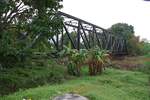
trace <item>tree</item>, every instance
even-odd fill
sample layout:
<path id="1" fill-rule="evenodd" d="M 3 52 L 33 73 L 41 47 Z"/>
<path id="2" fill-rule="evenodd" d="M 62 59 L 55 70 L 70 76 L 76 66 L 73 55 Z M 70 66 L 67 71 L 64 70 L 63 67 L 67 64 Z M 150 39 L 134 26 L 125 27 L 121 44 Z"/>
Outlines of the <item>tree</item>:
<path id="1" fill-rule="evenodd" d="M 18 32 L 19 33 L 25 33 L 25 32 L 29 34 L 30 36 L 35 38 L 38 35 L 46 33 L 45 35 L 49 34 L 47 33 L 52 33 L 56 28 L 57 27 L 61 25 L 58 25 L 60 21 L 58 21 L 59 19 L 55 17 L 55 15 L 58 9 L 62 7 L 59 2 L 63 0 L 60 0 L 23 0 L 3 0 L 1 1 L 0 10 L 1 8 L 0 13 L 1 17 L 0 18 L 0 28 L 1 34 L 3 31 L 7 31 L 12 29 L 16 29 Z"/>
<path id="2" fill-rule="evenodd" d="M 30 48 L 34 47 L 34 45 L 38 45 L 40 41 L 41 42 L 46 43 L 49 37 L 55 34 L 57 28 L 61 27 L 61 18 L 59 18 L 55 16 L 57 12 L 58 9 L 62 8 L 62 5 L 59 3 L 63 0 L 1 0 L 0 3 L 0 50 L 0 66 L 5 66 L 3 59 L 11 57 L 12 58 L 11 61 L 15 57 L 19 58 L 20 60 L 20 56 L 18 57 L 18 55 L 24 55 L 24 54 L 26 51 L 30 51 Z"/>
<path id="3" fill-rule="evenodd" d="M 115 35 L 117 36 L 124 37 L 126 39 L 128 39 L 132 37 L 133 35 L 134 37 L 134 27 L 131 25 L 129 25 L 125 23 L 118 23 L 113 25 L 112 24 L 111 28 L 107 29 L 110 31 Z"/>

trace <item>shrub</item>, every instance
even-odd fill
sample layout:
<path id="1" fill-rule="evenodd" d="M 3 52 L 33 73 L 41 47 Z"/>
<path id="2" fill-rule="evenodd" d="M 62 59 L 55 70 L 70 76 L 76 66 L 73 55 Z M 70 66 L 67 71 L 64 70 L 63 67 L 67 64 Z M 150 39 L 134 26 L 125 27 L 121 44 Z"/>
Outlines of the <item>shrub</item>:
<path id="1" fill-rule="evenodd" d="M 61 65 L 59 65 L 52 60 L 50 59 L 45 59 L 44 66 L 38 65 L 35 64 L 37 63 L 32 63 L 32 65 L 24 67 L 15 67 L 7 69 L 0 70 L 0 94 L 3 95 L 17 91 L 20 89 L 30 88 L 32 87 L 36 87 L 40 85 L 43 85 L 47 83 L 53 84 L 54 83 L 59 83 L 63 81 L 66 77 L 65 67 Z"/>

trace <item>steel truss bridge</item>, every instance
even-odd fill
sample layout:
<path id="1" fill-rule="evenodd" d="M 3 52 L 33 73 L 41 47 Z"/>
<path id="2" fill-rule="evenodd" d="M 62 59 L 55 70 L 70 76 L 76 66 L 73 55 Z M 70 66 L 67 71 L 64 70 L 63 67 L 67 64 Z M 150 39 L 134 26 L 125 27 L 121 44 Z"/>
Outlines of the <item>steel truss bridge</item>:
<path id="1" fill-rule="evenodd" d="M 57 16 L 58 15 L 60 16 L 64 19 L 62 25 L 63 23 L 63 28 L 59 29 L 58 30 L 55 36 L 51 37 L 50 39 L 53 43 L 58 51 L 63 49 L 63 45 L 67 45 L 70 44 L 71 48 L 76 49 L 89 49 L 95 46 L 98 46 L 103 49 L 108 50 L 112 53 L 115 54 L 122 55 L 127 54 L 127 48 L 126 41 L 123 37 L 119 37 L 112 34 L 112 33 L 105 29 L 91 23 L 83 20 L 79 18 L 73 16 L 65 13 L 63 12 L 58 12 Z M 68 44 L 65 43 L 67 42 Z"/>

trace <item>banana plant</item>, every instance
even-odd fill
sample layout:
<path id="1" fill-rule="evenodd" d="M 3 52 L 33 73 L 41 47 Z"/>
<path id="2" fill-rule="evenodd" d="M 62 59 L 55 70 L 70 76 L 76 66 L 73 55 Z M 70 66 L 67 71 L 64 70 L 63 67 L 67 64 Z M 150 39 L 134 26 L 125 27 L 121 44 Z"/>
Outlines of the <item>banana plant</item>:
<path id="1" fill-rule="evenodd" d="M 72 75 L 79 76 L 80 76 L 81 72 L 81 66 L 84 64 L 82 64 L 84 61 L 86 57 L 86 51 L 88 51 L 84 49 L 80 49 L 79 51 L 75 49 L 71 49 L 65 46 L 64 45 L 64 50 L 63 50 L 60 52 L 59 53 L 60 57 L 64 57 L 68 59 L 67 60 L 68 64 L 67 62 L 68 73 Z"/>
<path id="2" fill-rule="evenodd" d="M 93 49 L 91 49 L 89 50 L 89 54 L 88 52 L 90 58 L 89 59 L 89 74 L 91 75 L 95 75 L 99 73 L 102 73 L 102 71 L 104 68 L 104 64 L 108 62 L 106 61 L 110 59 L 109 58 L 108 56 L 110 55 L 108 55 L 106 50 L 102 50 L 97 47 Z"/>
<path id="3" fill-rule="evenodd" d="M 80 76 L 81 72 L 81 67 L 83 64 L 86 58 L 87 54 L 87 50 L 83 49 L 78 50 L 80 51 L 74 50 L 73 49 L 74 53 L 73 52 L 71 58 L 70 56 L 71 59 L 70 60 L 74 63 L 76 67 L 75 66 L 75 70 L 77 74 L 75 75 Z"/>
<path id="4" fill-rule="evenodd" d="M 60 52 L 60 55 L 64 55 L 62 56 L 67 57 L 67 66 L 69 74 L 73 75 L 80 76 L 81 72 L 81 66 L 85 64 L 88 64 L 89 68 L 89 74 L 91 75 L 95 75 L 99 73 L 102 73 L 102 71 L 105 67 L 104 68 L 105 62 L 106 64 L 109 60 L 109 54 L 106 53 L 109 52 L 105 50 L 101 50 L 101 49 L 97 47 L 89 50 L 82 49 L 78 50 L 74 49 L 71 49 L 67 47 L 64 47 L 64 50 Z"/>

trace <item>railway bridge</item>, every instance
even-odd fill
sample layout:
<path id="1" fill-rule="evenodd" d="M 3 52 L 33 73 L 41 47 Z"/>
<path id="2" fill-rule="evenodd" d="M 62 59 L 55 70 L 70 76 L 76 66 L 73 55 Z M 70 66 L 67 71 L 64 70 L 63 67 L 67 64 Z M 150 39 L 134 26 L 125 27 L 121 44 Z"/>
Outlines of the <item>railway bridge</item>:
<path id="1" fill-rule="evenodd" d="M 50 39 L 53 43 L 58 51 L 63 49 L 63 45 L 69 45 L 71 48 L 76 49 L 89 49 L 95 46 L 99 46 L 102 49 L 108 50 L 112 53 L 118 55 L 122 55 L 127 54 L 127 47 L 126 40 L 122 37 L 120 37 L 116 36 L 109 31 L 103 28 L 86 21 L 68 14 L 67 14 L 63 12 L 59 12 L 58 11 L 57 16 L 61 16 L 59 17 L 63 18 L 62 27 L 61 29 L 58 29 L 55 35 L 56 36 L 51 37 Z"/>

